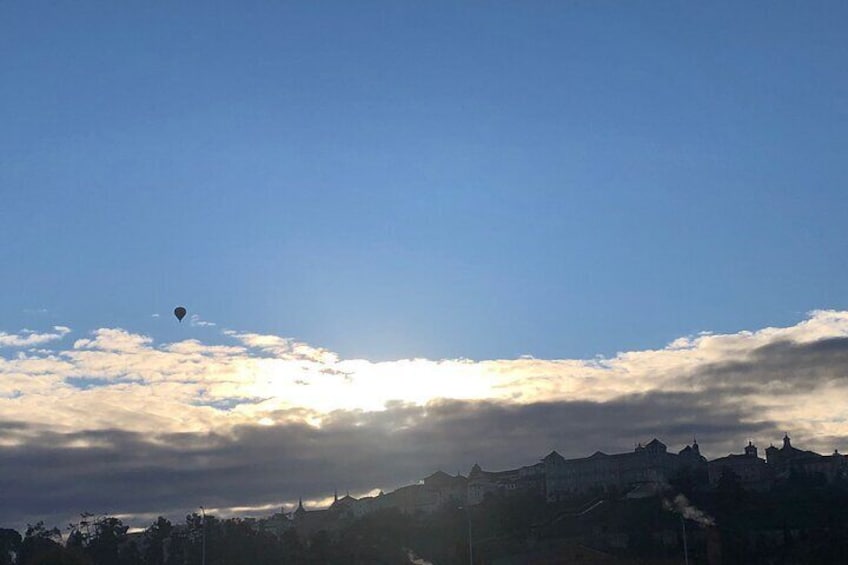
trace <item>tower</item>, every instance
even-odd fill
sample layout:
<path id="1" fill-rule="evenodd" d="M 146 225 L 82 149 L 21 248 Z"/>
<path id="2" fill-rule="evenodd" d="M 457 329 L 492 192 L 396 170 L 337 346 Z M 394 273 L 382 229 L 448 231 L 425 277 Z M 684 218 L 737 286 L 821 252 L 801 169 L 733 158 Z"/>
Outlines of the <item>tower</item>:
<path id="1" fill-rule="evenodd" d="M 780 450 L 772 444 L 766 449 L 766 460 L 769 465 L 774 465 L 778 464 Z"/>
<path id="2" fill-rule="evenodd" d="M 293 514 L 295 519 L 299 519 L 303 517 L 306 513 L 307 512 L 304 508 L 302 502 L 302 497 L 300 497 L 297 509 L 295 510 Z"/>
<path id="3" fill-rule="evenodd" d="M 758 456 L 758 452 L 756 446 L 749 440 L 748 444 L 745 448 L 745 455 L 748 456 L 752 457 L 756 457 Z"/>

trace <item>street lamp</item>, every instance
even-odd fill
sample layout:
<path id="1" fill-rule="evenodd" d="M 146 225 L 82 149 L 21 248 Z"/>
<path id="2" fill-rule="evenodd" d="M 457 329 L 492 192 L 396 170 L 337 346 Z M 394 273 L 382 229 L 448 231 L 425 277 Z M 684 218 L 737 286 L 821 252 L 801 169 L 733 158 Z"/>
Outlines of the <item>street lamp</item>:
<path id="1" fill-rule="evenodd" d="M 202 530 L 202 565 L 206 565 L 206 541 L 205 518 L 205 511 L 203 506 L 199 506 L 202 516 L 201 526 Z"/>
<path id="2" fill-rule="evenodd" d="M 685 522 L 686 518 L 684 512 L 685 508 L 682 510 L 680 509 L 681 503 L 680 501 L 682 496 L 683 505 L 688 505 L 688 501 L 681 495 L 675 498 L 675 504 L 679 506 L 677 508 L 665 498 L 663 500 L 663 507 L 667 510 L 679 516 L 681 522 L 683 547 L 684 553 L 684 561 L 685 565 L 688 565 L 688 553 L 686 529 Z"/>
<path id="3" fill-rule="evenodd" d="M 472 529 L 471 524 L 470 509 L 468 505 L 464 506 L 459 506 L 458 509 L 463 510 L 464 508 L 467 517 L 468 537 L 469 563 L 470 565 L 474 564 L 473 555 Z"/>

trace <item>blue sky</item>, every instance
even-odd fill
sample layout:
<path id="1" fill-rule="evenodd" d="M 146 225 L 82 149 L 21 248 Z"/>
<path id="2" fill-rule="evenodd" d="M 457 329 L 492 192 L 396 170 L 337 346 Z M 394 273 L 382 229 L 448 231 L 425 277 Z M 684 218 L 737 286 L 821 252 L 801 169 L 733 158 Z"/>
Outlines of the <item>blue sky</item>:
<path id="1" fill-rule="evenodd" d="M 83 511 L 116 513 L 141 526 L 158 514 L 179 517 L 201 504 L 224 513 L 323 504 L 335 488 L 358 495 L 415 483 L 435 470 L 505 469 L 533 463 L 554 449 L 569 457 L 621 452 L 657 436 L 676 452 L 696 434 L 708 458 L 738 451 L 751 438 L 763 448 L 789 431 L 796 445 L 825 453 L 848 448 L 844 407 L 848 401 L 848 198 L 848 40 L 845 3 L 539 2 L 302 2 L 126 2 L 0 2 L 0 461 L 0 481 L 12 495 L 0 509 L 0 524 L 65 523 Z M 181 325 L 170 314 L 177 304 L 190 312 Z M 134 488 L 140 476 L 157 476 L 147 489 Z"/>
<path id="2" fill-rule="evenodd" d="M 707 7 L 686 3 L 531 2 L 479 3 L 330 2 L 290 3 L 6 3 L 0 9 L 0 262 L 0 317 L 3 331 L 69 325 L 79 334 L 98 327 L 122 327 L 166 340 L 190 336 L 216 340 L 210 328 L 175 326 L 167 315 L 178 303 L 222 327 L 294 337 L 355 358 L 512 358 L 526 353 L 545 358 L 586 357 L 661 346 L 680 336 L 703 331 L 727 332 L 799 322 L 811 309 L 843 309 L 848 280 L 845 181 L 848 164 L 848 37 L 844 32 L 848 9 L 840 3 L 729 3 Z"/>

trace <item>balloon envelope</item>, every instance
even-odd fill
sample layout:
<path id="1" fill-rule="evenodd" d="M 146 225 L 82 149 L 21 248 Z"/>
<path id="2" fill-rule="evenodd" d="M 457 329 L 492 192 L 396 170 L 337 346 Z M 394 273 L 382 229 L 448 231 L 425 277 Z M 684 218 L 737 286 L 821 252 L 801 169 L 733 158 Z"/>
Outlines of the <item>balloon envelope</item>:
<path id="1" fill-rule="evenodd" d="M 187 310 L 183 307 L 182 306 L 175 308 L 174 313 L 174 314 L 181 323 L 182 319 L 185 317 Z"/>

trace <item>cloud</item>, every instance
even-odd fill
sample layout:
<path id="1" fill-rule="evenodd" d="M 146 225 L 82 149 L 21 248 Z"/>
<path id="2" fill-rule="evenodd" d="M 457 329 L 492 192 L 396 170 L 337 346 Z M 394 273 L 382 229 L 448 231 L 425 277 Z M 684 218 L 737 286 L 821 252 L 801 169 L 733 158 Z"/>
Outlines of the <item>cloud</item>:
<path id="1" fill-rule="evenodd" d="M 586 456 L 598 448 L 611 452 L 632 449 L 633 441 L 645 441 L 658 434 L 674 447 L 689 440 L 693 426 L 697 426 L 701 443 L 720 443 L 736 433 L 741 437 L 769 433 L 778 438 L 779 429 L 772 424 L 744 424 L 743 414 L 733 408 L 717 413 L 686 395 L 653 396 L 610 403 L 564 402 L 512 405 L 494 402 L 435 401 L 422 406 L 398 404 L 380 412 L 337 412 L 326 416 L 319 428 L 299 421 L 304 414 L 274 413 L 278 425 L 240 425 L 225 434 L 204 432 L 151 435 L 115 430 L 86 431 L 61 434 L 11 426 L 3 433 L 28 435 L 32 442 L 26 447 L 1 447 L 0 483 L 11 485 L 0 515 L 0 522 L 33 520 L 61 509 L 70 516 L 82 510 L 142 515 L 161 512 L 179 516 L 201 503 L 210 507 L 230 508 L 326 497 L 336 488 L 362 493 L 378 487 L 386 491 L 415 482 L 437 469 L 466 473 L 475 461 L 494 469 L 534 463 L 555 446 L 566 456 Z M 664 405 L 665 418 L 657 418 L 654 407 Z"/>
<path id="2" fill-rule="evenodd" d="M 281 336 L 224 330 L 218 344 L 194 339 L 165 343 L 119 328 L 100 328 L 71 344 L 49 350 L 30 347 L 42 340 L 57 341 L 71 330 L 59 326 L 50 334 L 25 331 L 0 335 L 26 351 L 9 349 L 0 356 L 0 457 L 0 482 L 15 494 L 0 512 L 0 520 L 13 521 L 49 512 L 107 511 L 139 516 L 172 510 L 178 515 L 200 503 L 221 508 L 258 507 L 303 497 L 318 501 L 336 486 L 357 492 L 399 486 L 438 469 L 466 471 L 476 460 L 489 469 L 531 464 L 554 448 L 568 457 L 632 449 L 633 443 L 658 437 L 677 450 L 694 435 L 711 458 L 738 451 L 748 437 L 767 445 L 789 429 L 797 445 L 826 452 L 847 447 L 848 425 L 841 413 L 848 399 L 848 312 L 816 311 L 794 326 L 724 334 L 704 333 L 678 338 L 664 347 L 589 359 L 405 359 L 379 362 L 342 358 L 331 351 Z"/>
<path id="3" fill-rule="evenodd" d="M 25 309 L 22 311 L 26 314 L 42 316 L 48 314 L 49 312 L 50 311 L 46 308 L 36 308 L 32 309 Z"/>
<path id="4" fill-rule="evenodd" d="M 136 352 L 144 349 L 152 343 L 152 338 L 131 333 L 119 328 L 112 329 L 108 328 L 104 328 L 92 332 L 93 338 L 77 340 L 73 345 L 73 349 L 84 349 L 106 351 L 116 353 L 125 353 Z"/>
<path id="5" fill-rule="evenodd" d="M 29 347 L 43 344 L 61 339 L 66 335 L 71 332 L 70 328 L 63 326 L 53 326 L 53 333 L 38 333 L 31 330 L 22 330 L 17 334 L 12 334 L 4 332 L 0 332 L 0 347 Z"/>
<path id="6" fill-rule="evenodd" d="M 200 316 L 196 314 L 192 314 L 190 318 L 190 325 L 193 327 L 213 327 L 217 325 L 212 322 L 202 320 Z"/>
<path id="7" fill-rule="evenodd" d="M 240 333 L 230 330 L 225 330 L 224 334 L 230 336 L 251 348 L 284 359 L 307 361 L 326 364 L 332 364 L 338 362 L 338 356 L 334 353 L 322 348 L 317 348 L 295 340 L 278 336 L 252 333 Z"/>
<path id="8" fill-rule="evenodd" d="M 302 407 L 319 416 L 337 410 L 383 410 L 392 400 L 421 405 L 435 399 L 490 400 L 520 404 L 579 400 L 602 402 L 656 392 L 698 393 L 699 401 L 716 404 L 741 403 L 747 405 L 752 418 L 787 420 L 788 427 L 812 425 L 833 436 L 844 430 L 836 409 L 831 413 L 811 410 L 813 406 L 830 406 L 848 399 L 848 356 L 847 317 L 835 312 L 816 312 L 796 326 L 724 335 L 708 334 L 682 338 L 659 350 L 622 352 L 614 357 L 585 360 L 549 360 L 530 358 L 479 361 L 410 359 L 385 362 L 340 358 L 330 351 L 278 336 L 225 331 L 238 345 L 208 344 L 195 339 L 156 345 L 151 337 L 116 328 L 102 328 L 75 342 L 72 348 L 56 351 L 33 351 L 0 360 L 0 375 L 7 377 L 0 390 L 18 396 L 11 412 L 52 425 L 86 429 L 110 427 L 116 423 L 99 416 L 135 410 L 155 413 L 149 402 L 181 416 L 168 421 L 195 430 L 210 425 L 209 415 L 196 409 L 225 401 L 232 409 L 212 422 L 215 429 L 258 421 L 272 411 Z M 63 390 L 66 377 L 101 379 L 104 385 L 73 402 L 93 407 L 82 414 L 44 409 L 42 394 L 55 385 L 54 395 L 78 395 L 79 389 Z M 142 432 L 154 431 L 167 422 L 135 418 L 118 420 L 119 428 Z M 16 343 L 32 343 L 43 338 L 41 334 L 16 335 Z M 251 399 L 267 399 L 257 405 Z"/>

